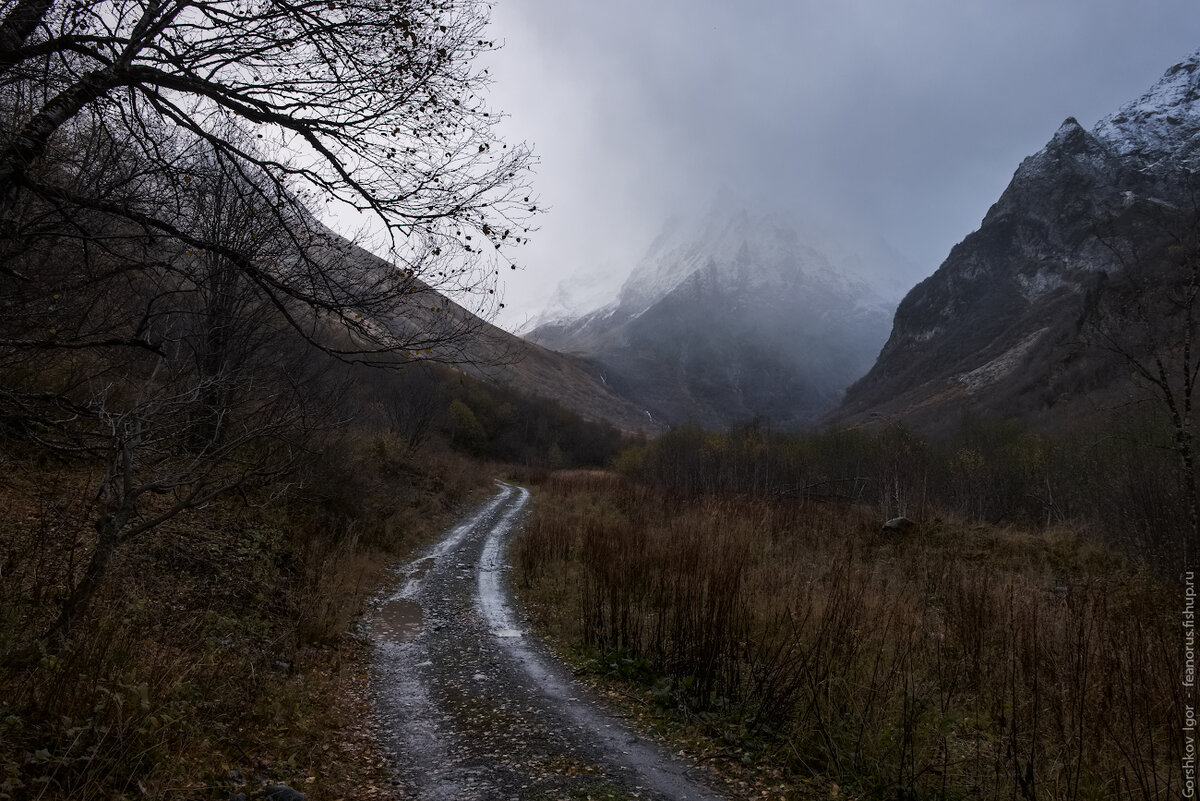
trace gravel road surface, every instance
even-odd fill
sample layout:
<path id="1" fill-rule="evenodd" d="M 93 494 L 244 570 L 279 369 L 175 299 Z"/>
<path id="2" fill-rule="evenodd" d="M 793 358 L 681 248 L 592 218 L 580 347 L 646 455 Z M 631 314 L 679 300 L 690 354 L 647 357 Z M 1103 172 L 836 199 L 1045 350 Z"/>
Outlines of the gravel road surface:
<path id="1" fill-rule="evenodd" d="M 372 613 L 374 713 L 406 796 L 418 799 L 678 799 L 714 801 L 722 797 L 705 787 L 702 771 L 633 733 L 599 703 L 528 633 L 506 587 L 505 547 L 508 538 L 519 529 L 529 497 L 528 490 L 499 482 L 498 492 L 452 529 L 425 554 L 403 568 L 399 589 L 378 604 Z"/>

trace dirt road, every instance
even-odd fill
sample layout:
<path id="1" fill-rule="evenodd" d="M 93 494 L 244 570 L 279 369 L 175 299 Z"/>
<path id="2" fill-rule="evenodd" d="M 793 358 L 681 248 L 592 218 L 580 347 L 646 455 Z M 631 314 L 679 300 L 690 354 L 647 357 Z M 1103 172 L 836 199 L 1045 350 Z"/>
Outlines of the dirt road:
<path id="1" fill-rule="evenodd" d="M 418 799 L 678 799 L 714 801 L 721 798 L 703 785 L 699 770 L 637 736 L 601 706 L 526 631 L 505 587 L 505 540 L 518 529 L 530 494 L 525 489 L 500 483 L 498 492 L 427 552 L 405 568 L 399 589 L 374 610 L 372 628 L 375 644 L 372 683 L 376 715 L 406 795 Z"/>

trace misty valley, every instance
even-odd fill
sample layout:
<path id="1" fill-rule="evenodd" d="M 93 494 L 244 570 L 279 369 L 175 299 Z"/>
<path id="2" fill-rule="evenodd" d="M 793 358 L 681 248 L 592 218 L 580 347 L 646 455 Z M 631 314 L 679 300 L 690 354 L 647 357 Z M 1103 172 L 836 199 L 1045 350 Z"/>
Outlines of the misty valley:
<path id="1" fill-rule="evenodd" d="M 870 216 L 830 218 L 765 193 L 724 188 L 639 225 L 652 232 L 640 258 L 621 257 L 641 233 L 603 225 L 622 180 L 669 183 L 667 165 L 649 181 L 631 154 L 658 135 L 631 127 L 628 165 L 606 168 L 597 152 L 584 195 L 613 246 L 562 247 L 537 187 L 573 170 L 552 137 L 542 156 L 487 99 L 507 67 L 561 106 L 564 131 L 607 130 L 617 83 L 572 83 L 547 65 L 586 24 L 526 42 L 517 35 L 591 8 L 529 8 L 519 0 L 0 0 L 0 799 L 149 799 L 165 801 L 334 801 L 338 799 L 975 799 L 1160 801 L 1196 797 L 1196 586 L 1200 501 L 1195 402 L 1200 374 L 1200 50 L 1088 128 L 1068 116 L 1040 149 L 1020 159 L 979 224 L 931 265 L 907 258 Z M 650 92 L 668 61 L 671 92 L 651 103 L 686 117 L 685 44 L 633 50 L 663 5 L 612 46 Z M 541 301 L 514 324 L 523 274 L 538 280 Z M 579 70 L 601 74 L 607 48 L 576 48 Z M 540 225 L 549 228 L 554 273 L 537 268 Z M 582 96 L 604 109 L 589 121 L 566 114 Z M 682 154 L 705 136 L 668 132 Z M 842 163 L 835 148 L 803 157 Z M 631 195 L 626 219 L 648 217 Z"/>

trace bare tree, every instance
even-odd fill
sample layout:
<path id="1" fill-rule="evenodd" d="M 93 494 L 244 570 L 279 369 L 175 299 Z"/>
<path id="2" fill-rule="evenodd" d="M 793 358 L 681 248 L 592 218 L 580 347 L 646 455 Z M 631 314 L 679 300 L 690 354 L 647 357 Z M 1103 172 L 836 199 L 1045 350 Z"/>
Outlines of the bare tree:
<path id="1" fill-rule="evenodd" d="M 498 269 L 536 207 L 523 182 L 532 158 L 525 147 L 508 147 L 495 136 L 496 117 L 478 96 L 488 79 L 473 59 L 493 44 L 484 38 L 486 4 L 477 0 L 0 0 L 0 431 L 98 467 L 98 489 L 91 507 L 95 543 L 89 565 L 52 628 L 51 640 L 63 641 L 84 612 L 119 548 L 176 515 L 233 489 L 276 478 L 291 467 L 321 404 L 315 351 L 354 363 L 397 364 L 421 359 L 464 360 L 480 352 L 469 345 L 481 323 L 443 293 L 492 302 Z M 372 256 L 326 230 L 313 209 L 332 202 L 373 217 L 391 261 Z"/>
<path id="2" fill-rule="evenodd" d="M 87 609 L 117 549 L 183 512 L 204 504 L 230 490 L 273 480 L 288 471 L 303 448 L 297 443 L 304 426 L 308 402 L 301 386 L 276 386 L 269 392 L 224 378 L 196 381 L 196 375 L 173 369 L 171 360 L 159 356 L 141 382 L 97 383 L 68 428 L 72 442 L 98 459 L 103 467 L 93 504 L 94 547 L 82 579 L 72 588 L 45 639 L 60 643 Z M 215 411 L 216 420 L 198 429 L 193 422 L 197 406 L 214 413 L 204 396 L 213 393 L 241 396 Z"/>
<path id="3" fill-rule="evenodd" d="M 73 216 L 82 211 L 105 213 L 193 250 L 219 254 L 246 276 L 296 330 L 342 358 L 400 362 L 437 350 L 448 331 L 430 333 L 427 325 L 385 325 L 387 319 L 441 310 L 429 292 L 474 293 L 485 305 L 495 297 L 495 261 L 524 240 L 526 217 L 537 208 L 524 183 L 531 157 L 525 147 L 509 147 L 495 137 L 496 118 L 479 96 L 488 79 L 473 59 L 494 44 L 485 38 L 486 5 L 478 0 L 202 0 L 0 0 L 0 103 L 7 123 L 0 136 L 0 235 L 11 236 L 30 197 Z M 275 265 L 250 260 L 237 247 L 180 224 L 201 183 L 187 166 L 197 158 L 216 159 L 242 174 L 291 250 L 286 259 Z M 101 130 L 146 168 L 123 185 L 103 192 L 45 165 L 79 138 Z M 316 203 L 335 203 L 367 213 L 386 234 L 388 254 L 397 267 L 388 269 L 335 241 L 308 209 Z M 325 334 L 331 325 L 351 332 L 333 342 Z"/>
<path id="4" fill-rule="evenodd" d="M 320 374 L 323 362 L 274 313 L 273 303 L 237 265 L 217 252 L 179 251 L 171 243 L 151 238 L 138 250 L 129 249 L 130 236 L 113 235 L 125 249 L 87 257 L 67 272 L 81 289 L 49 295 L 67 305 L 67 317 L 78 320 L 88 290 L 104 289 L 105 295 L 90 302 L 103 310 L 98 319 L 125 320 L 125 329 L 115 328 L 121 347 L 82 347 L 48 367 L 14 356 L 0 363 L 0 412 L 22 424 L 24 437 L 63 457 L 82 459 L 98 468 L 97 488 L 89 509 L 95 542 L 84 575 L 68 594 L 56 621 L 41 641 L 62 644 L 90 604 L 117 550 L 172 518 L 232 490 L 280 480 L 306 453 L 305 441 L 315 428 L 331 424 Z M 255 187 L 226 163 L 217 160 L 189 165 L 204 181 L 185 225 L 261 264 L 286 253 L 289 244 L 274 232 Z M 29 357 L 29 349 L 13 348 L 10 353 Z M 147 346 L 129 348 L 135 339 Z"/>

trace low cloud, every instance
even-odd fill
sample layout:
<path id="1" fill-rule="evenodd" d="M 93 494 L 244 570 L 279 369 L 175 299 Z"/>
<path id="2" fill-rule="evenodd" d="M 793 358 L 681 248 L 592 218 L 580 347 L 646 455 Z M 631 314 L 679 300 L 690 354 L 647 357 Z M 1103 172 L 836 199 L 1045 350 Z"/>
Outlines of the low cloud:
<path id="1" fill-rule="evenodd" d="M 620 283 L 666 219 L 708 205 L 722 184 L 789 215 L 822 217 L 844 229 L 884 238 L 916 265 L 904 279 L 911 283 L 932 272 L 954 243 L 974 229 L 1022 159 L 1041 147 L 1067 115 L 1088 126 L 1145 90 L 1164 70 L 1200 45 L 1200 19 L 1191 0 L 1138 3 L 1086 0 L 998 3 L 925 0 L 909 3 L 766 0 L 736 4 L 714 0 L 664 0 L 659 2 L 498 0 L 491 33 L 506 46 L 490 58 L 493 105 L 506 113 L 505 136 L 534 143 L 542 161 L 535 181 L 546 212 L 532 243 L 519 258 L 524 270 L 508 277 L 504 326 L 517 327 L 549 302 L 559 281 L 579 273 Z"/>

